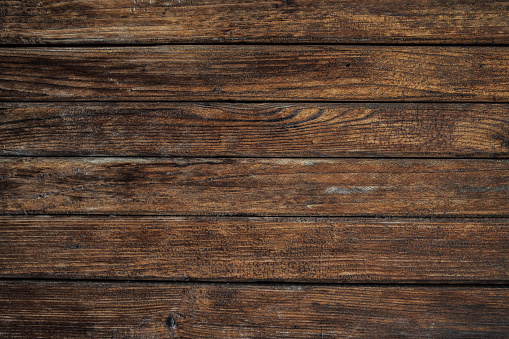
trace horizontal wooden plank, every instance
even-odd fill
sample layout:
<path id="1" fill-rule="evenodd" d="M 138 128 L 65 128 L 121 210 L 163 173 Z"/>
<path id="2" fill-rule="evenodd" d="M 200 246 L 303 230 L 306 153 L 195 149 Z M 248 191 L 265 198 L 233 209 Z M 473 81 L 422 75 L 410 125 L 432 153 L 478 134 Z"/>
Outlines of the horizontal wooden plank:
<path id="1" fill-rule="evenodd" d="M 183 281 L 193 280 L 208 281 L 276 281 L 299 282 L 509 282 L 509 219 L 387 219 L 235 218 L 101 217 L 36 217 L 0 217 L 0 256 L 2 260 L 0 277 L 10 278 L 113 279 L 141 279 Z"/>
<path id="2" fill-rule="evenodd" d="M 485 216 L 509 216 L 509 160 L 367 159 L 292 159 L 184 158 L 162 159 L 140 158 L 0 158 L 0 212 L 10 214 L 39 213 L 48 214 L 84 213 L 95 214 L 149 214 L 172 215 L 205 214 L 244 215 L 248 214 L 267 215 L 327 215 L 331 216 L 368 215 L 432 216 L 438 215 Z"/>
<path id="3" fill-rule="evenodd" d="M 98 0 L 43 0 L 11 0 L 2 7 L 2 24 L 0 32 L 0 42 L 12 44 L 82 43 L 115 43 L 228 42 L 266 42 L 393 43 L 507 43 L 509 39 L 509 10 L 506 1 L 484 1 L 456 0 L 452 2 L 433 0 L 404 1 L 400 0 L 344 0 L 340 1 L 286 0 L 253 1 L 223 0 L 209 0 L 205 3 L 188 0 L 111 0 L 106 2 Z"/>
<path id="4" fill-rule="evenodd" d="M 0 154 L 34 156 L 74 156 L 78 155 L 125 156 L 163 156 L 324 157 L 372 156 L 455 157 L 509 157 L 509 105 L 489 104 L 369 104 L 291 103 L 266 104 L 208 103 L 97 103 L 0 103 Z"/>
<path id="5" fill-rule="evenodd" d="M 0 50 L 0 98 L 5 101 L 34 100 L 99 100 L 103 101 L 144 100 L 150 101 L 173 100 L 183 101 L 224 100 L 266 100 L 381 101 L 480 101 L 484 102 L 509 101 L 509 47 L 440 47 L 320 46 L 286 46 L 282 45 L 254 46 L 248 45 L 218 46 L 181 45 L 177 46 L 106 48 L 6 48 Z"/>
<path id="6" fill-rule="evenodd" d="M 268 286 L 234 285 L 109 283 L 14 281 L 2 281 L 0 285 L 0 327 L 4 336 L 11 338 L 99 337 L 118 338 L 132 337 L 139 338 L 167 337 L 196 338 L 248 338 L 375 337 L 379 338 L 412 337 L 455 338 L 504 337 L 509 331 L 509 290 L 505 288 L 441 287 L 305 286 Z"/>

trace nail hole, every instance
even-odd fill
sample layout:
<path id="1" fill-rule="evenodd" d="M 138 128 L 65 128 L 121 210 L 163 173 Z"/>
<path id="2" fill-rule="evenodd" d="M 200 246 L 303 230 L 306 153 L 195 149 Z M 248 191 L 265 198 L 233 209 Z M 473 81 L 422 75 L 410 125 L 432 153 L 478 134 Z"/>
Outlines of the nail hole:
<path id="1" fill-rule="evenodd" d="M 170 316 L 166 319 L 166 325 L 171 329 L 175 329 L 176 327 L 176 321 L 174 317 Z"/>
<path id="2" fill-rule="evenodd" d="M 345 67 L 350 67 L 352 65 L 348 63 L 348 64 L 345 65 Z"/>

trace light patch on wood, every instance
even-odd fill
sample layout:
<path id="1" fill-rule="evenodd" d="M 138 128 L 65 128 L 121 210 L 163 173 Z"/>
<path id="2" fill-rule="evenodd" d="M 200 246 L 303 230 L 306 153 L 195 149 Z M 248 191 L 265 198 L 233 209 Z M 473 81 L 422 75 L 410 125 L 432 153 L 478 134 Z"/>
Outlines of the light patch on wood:
<path id="1" fill-rule="evenodd" d="M 365 186 L 345 187 L 331 186 L 326 189 L 326 193 L 329 194 L 354 194 L 365 193 L 378 189 L 378 187 L 376 186 Z"/>

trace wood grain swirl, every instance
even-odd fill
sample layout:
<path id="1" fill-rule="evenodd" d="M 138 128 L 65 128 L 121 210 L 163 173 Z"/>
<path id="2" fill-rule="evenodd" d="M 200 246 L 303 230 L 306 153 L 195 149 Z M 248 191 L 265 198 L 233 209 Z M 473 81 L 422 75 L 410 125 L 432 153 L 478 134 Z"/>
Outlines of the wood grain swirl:
<path id="1" fill-rule="evenodd" d="M 279 103 L 275 104 L 200 103 L 4 103 L 0 104 L 0 155 L 47 156 L 192 156 L 196 157 L 225 156 L 256 157 L 350 157 L 509 157 L 509 106 L 497 104 L 378 104 Z"/>

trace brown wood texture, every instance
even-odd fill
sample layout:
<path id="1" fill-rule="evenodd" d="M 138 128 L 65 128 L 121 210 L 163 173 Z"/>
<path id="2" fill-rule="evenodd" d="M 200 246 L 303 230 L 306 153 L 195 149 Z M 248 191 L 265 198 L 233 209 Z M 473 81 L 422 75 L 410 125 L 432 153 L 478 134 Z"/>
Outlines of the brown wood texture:
<path id="1" fill-rule="evenodd" d="M 509 0 L 269 0 L 265 1 L 211 0 L 0 0 L 0 137 L 0 338 L 453 338 L 509 338 Z"/>
<path id="2" fill-rule="evenodd" d="M 190 42 L 194 43 L 239 42 L 255 42 L 284 43 L 288 42 L 327 43 L 455 43 L 506 44 L 509 40 L 509 6 L 506 1 L 486 1 L 464 0 L 449 1 L 433 0 L 343 0 L 339 1 L 289 0 L 250 1 L 230 0 L 210 0 L 206 2 L 186 0 L 62 0 L 3 0 L 0 4 L 0 42 L 9 44 L 84 43 L 157 43 Z"/>
<path id="3" fill-rule="evenodd" d="M 122 338 L 306 338 L 368 337 L 387 338 L 401 337 L 466 338 L 490 337 L 503 338 L 509 331 L 509 291 L 503 288 L 381 286 L 274 286 L 178 284 L 55 282 L 3 281 L 0 285 L 0 327 L 2 334 L 10 338 L 61 338 L 93 337 Z"/>
<path id="4" fill-rule="evenodd" d="M 489 104 L 381 104 L 279 103 L 275 104 L 201 103 L 97 103 L 0 103 L 0 154 L 7 155 L 42 156 L 189 156 L 201 157 L 220 156 L 263 157 L 368 157 L 372 156 L 385 157 L 509 157 L 509 105 Z"/>
<path id="5" fill-rule="evenodd" d="M 0 213 L 19 214 L 29 213 L 46 214 L 86 213 L 90 214 L 231 215 L 322 215 L 335 216 L 370 215 L 431 216 L 449 215 L 470 216 L 509 216 L 509 160 L 389 159 L 245 159 L 223 158 L 195 159 L 183 158 L 166 159 L 136 158 L 2 158 L 0 162 Z"/>
<path id="6" fill-rule="evenodd" d="M 71 216 L 11 217 L 0 217 L 0 256 L 2 260 L 0 277 L 79 279 L 141 279 L 181 281 L 219 281 L 326 282 L 334 283 L 345 282 L 509 282 L 509 221 L 505 219 L 443 219 L 265 218 L 172 217 L 75 217 Z"/>
<path id="7" fill-rule="evenodd" d="M 178 45 L 180 46 L 87 48 L 5 48 L 0 50 L 0 99 L 9 101 L 54 100 L 146 101 L 177 100 L 181 101 L 226 100 L 347 101 L 386 101 L 503 102 L 509 100 L 509 47 L 461 47 L 329 46 L 294 46 L 274 45 L 256 46 Z"/>

